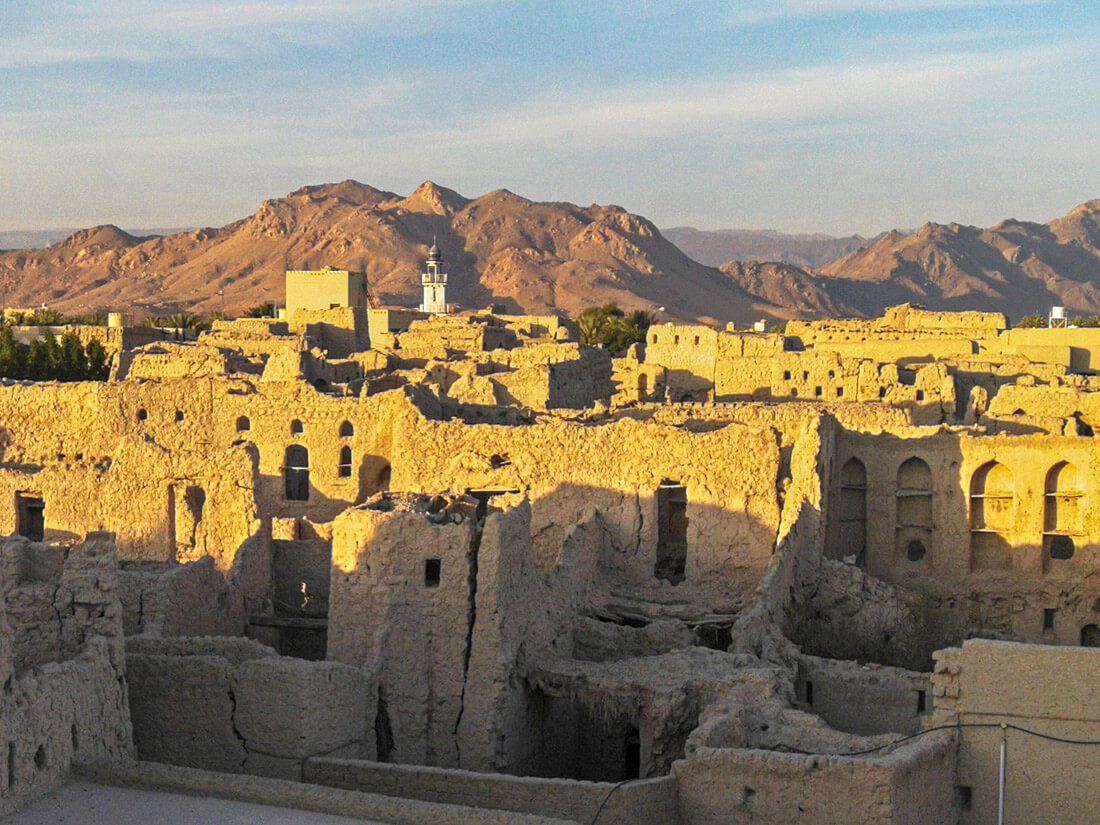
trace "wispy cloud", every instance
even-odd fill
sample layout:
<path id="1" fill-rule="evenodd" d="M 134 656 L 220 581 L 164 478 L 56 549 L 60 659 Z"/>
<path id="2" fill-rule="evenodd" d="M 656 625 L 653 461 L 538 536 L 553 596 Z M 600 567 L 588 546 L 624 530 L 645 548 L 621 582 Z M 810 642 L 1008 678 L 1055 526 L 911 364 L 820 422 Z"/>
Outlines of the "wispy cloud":
<path id="1" fill-rule="evenodd" d="M 732 24 L 754 24 L 776 20 L 801 17 L 816 17 L 843 14 L 907 14 L 949 9 L 978 8 L 976 9 L 1047 4 L 1048 0 L 744 0 L 727 12 L 725 19 Z"/>
<path id="2" fill-rule="evenodd" d="M 335 24 L 344 32 L 364 27 L 374 34 L 431 27 L 433 16 L 443 11 L 500 0 L 419 0 L 415 3 L 398 0 L 283 0 L 220 3 L 208 0 L 166 3 L 161 0 L 132 0 L 128 2 L 71 6 L 54 12 L 37 10 L 23 14 L 20 25 L 3 25 L 5 16 L 15 16 L 0 10 L 0 69 L 101 61 L 151 62 L 167 58 L 206 56 L 251 58 L 250 49 L 269 51 L 290 44 L 315 41 L 313 33 L 322 28 L 331 36 Z"/>
<path id="3" fill-rule="evenodd" d="M 500 142 L 544 142 L 558 140 L 616 142 L 641 138 L 661 138 L 745 128 L 756 124 L 806 121 L 837 116 L 864 118 L 890 113 L 911 112 L 915 117 L 974 98 L 984 93 L 984 84 L 1019 77 L 1087 54 L 1091 44 L 1075 43 L 989 52 L 961 52 L 858 65 L 830 65 L 758 74 L 726 81 L 609 88 L 530 105 L 465 124 L 462 129 L 440 134 L 440 139 Z"/>

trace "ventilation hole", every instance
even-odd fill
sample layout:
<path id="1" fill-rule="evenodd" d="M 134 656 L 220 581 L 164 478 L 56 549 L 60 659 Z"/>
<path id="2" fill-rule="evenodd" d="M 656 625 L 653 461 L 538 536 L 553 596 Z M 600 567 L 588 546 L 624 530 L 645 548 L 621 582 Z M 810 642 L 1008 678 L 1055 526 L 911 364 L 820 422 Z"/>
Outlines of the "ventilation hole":
<path id="1" fill-rule="evenodd" d="M 175 415 L 175 422 L 181 422 L 184 420 L 185 416 L 184 412 L 181 410 L 176 410 Z"/>
<path id="2" fill-rule="evenodd" d="M 71 737 L 72 749 L 74 753 L 79 750 L 79 738 L 78 729 L 75 723 L 71 727 Z"/>
<path id="3" fill-rule="evenodd" d="M 143 422 L 147 420 L 148 414 L 146 410 L 143 408 L 137 411 L 136 418 L 138 422 Z"/>
<path id="4" fill-rule="evenodd" d="M 1049 554 L 1050 558 L 1060 560 L 1069 560 L 1074 556 L 1075 550 L 1075 545 L 1073 540 L 1070 536 L 1062 535 L 1054 535 L 1049 537 Z"/>
<path id="5" fill-rule="evenodd" d="M 919 540 L 914 539 L 908 542 L 907 547 L 907 557 L 910 562 L 920 562 L 925 556 L 927 551 L 925 545 Z"/>

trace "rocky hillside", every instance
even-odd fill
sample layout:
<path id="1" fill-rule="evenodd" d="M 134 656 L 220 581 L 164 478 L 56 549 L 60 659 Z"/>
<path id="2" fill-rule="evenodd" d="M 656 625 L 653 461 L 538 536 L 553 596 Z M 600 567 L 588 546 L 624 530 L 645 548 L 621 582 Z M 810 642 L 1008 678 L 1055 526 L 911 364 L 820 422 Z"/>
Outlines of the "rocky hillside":
<path id="1" fill-rule="evenodd" d="M 428 247 L 435 237 L 444 253 L 450 277 L 449 298 L 466 308 L 500 304 L 512 312 L 542 313 L 560 309 L 573 314 L 590 305 L 615 300 L 624 310 L 666 308 L 661 317 L 718 322 L 790 317 L 790 310 L 748 293 L 735 278 L 689 259 L 647 220 L 617 207 L 533 202 L 502 189 L 472 200 L 428 181 L 406 197 L 351 181 L 335 184 L 305 187 L 283 198 L 265 201 L 254 215 L 226 226 L 156 237 L 134 237 L 110 225 L 83 230 L 48 248 L 0 252 L 0 273 L 9 306 L 35 306 L 44 302 L 70 314 L 126 307 L 155 314 L 183 310 L 204 314 L 219 309 L 237 313 L 254 304 L 282 300 L 284 269 L 332 266 L 366 270 L 373 289 L 385 305 L 416 305 L 419 300 L 419 273 Z"/>
<path id="2" fill-rule="evenodd" d="M 693 259 L 710 266 L 718 266 L 731 261 L 766 261 L 783 262 L 807 269 L 824 265 L 871 243 L 875 240 L 856 235 L 844 237 L 835 237 L 823 234 L 787 234 L 769 230 L 742 230 L 738 229 L 700 230 L 690 227 L 677 227 L 662 230 L 663 234 Z"/>
<path id="3" fill-rule="evenodd" d="M 1067 306 L 1072 314 L 1100 314 L 1100 200 L 1092 200 L 1070 211 L 1065 217 L 1044 224 L 1007 220 L 987 229 L 955 224 L 926 224 L 911 235 L 892 231 L 869 246 L 817 269 L 821 284 L 833 298 L 871 315 L 886 306 L 906 301 L 922 304 L 930 309 L 1002 311 L 1015 318 L 1037 312 L 1045 315 L 1051 305 Z"/>

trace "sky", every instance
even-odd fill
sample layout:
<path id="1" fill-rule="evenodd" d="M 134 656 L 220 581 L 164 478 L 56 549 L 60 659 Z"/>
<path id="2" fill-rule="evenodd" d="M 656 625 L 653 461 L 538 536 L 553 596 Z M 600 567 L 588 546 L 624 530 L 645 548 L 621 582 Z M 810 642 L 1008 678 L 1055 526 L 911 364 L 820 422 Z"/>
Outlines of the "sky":
<path id="1" fill-rule="evenodd" d="M 1007 217 L 1045 222 L 1100 194 L 1100 2 L 1026 0 L 603 0 L 599 2 L 459 0 L 67 0 L 5 0 L 0 6 L 0 231 L 116 224 L 127 228 L 219 226 L 253 213 L 263 201 L 305 186 L 350 178 L 405 195 L 427 179 L 472 198 L 501 187 L 533 199 L 619 205 L 664 227 L 743 228 L 864 235 L 936 221 L 987 226 Z"/>

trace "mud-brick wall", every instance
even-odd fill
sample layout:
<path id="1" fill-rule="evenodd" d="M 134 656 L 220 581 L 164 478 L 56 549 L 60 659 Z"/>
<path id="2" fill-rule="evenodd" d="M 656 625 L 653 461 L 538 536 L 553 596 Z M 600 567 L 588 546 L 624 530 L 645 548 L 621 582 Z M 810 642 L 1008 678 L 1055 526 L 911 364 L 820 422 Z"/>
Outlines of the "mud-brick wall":
<path id="1" fill-rule="evenodd" d="M 599 822 L 605 825 L 677 825 L 678 819 L 675 778 L 668 776 L 617 785 L 611 783 L 525 777 L 415 766 L 393 765 L 342 759 L 316 758 L 306 761 L 303 778 L 310 783 L 370 793 L 480 808 L 486 808 L 570 819 L 579 823 L 592 822 L 599 811 Z"/>
<path id="2" fill-rule="evenodd" d="M 841 823 L 848 825 L 939 825 L 955 821 L 954 794 L 955 745 L 951 733 L 938 732 L 880 757 L 855 758 L 824 755 L 806 755 L 759 750 L 703 748 L 674 765 L 673 774 L 677 780 L 682 823 L 688 825 L 787 825 L 794 822 Z"/>
<path id="3" fill-rule="evenodd" d="M 693 432 L 679 427 L 625 418 L 612 423 L 588 424 L 551 418 L 529 426 L 469 426 L 457 421 L 438 422 L 411 415 L 402 418 L 395 443 L 393 488 L 411 490 L 518 490 L 530 495 L 536 557 L 542 570 L 552 567 L 568 526 L 578 522 L 586 506 L 595 504 L 605 516 L 621 552 L 616 562 L 622 575 L 640 583 L 653 581 L 658 537 L 657 492 L 663 481 L 677 482 L 687 488 L 687 545 L 686 578 L 751 594 L 772 554 L 779 520 L 778 486 L 781 463 L 777 432 L 769 428 L 720 423 L 710 432 Z"/>
<path id="4" fill-rule="evenodd" d="M 121 643 L 122 625 L 113 543 L 108 535 L 92 534 L 85 543 L 69 550 L 67 554 L 35 552 L 42 549 L 19 539 L 4 540 L 0 553 L 3 561 L 2 590 L 0 601 L 0 748 L 0 817 L 55 787 L 65 779 L 73 759 L 118 759 L 132 755 L 130 723 Z M 9 616 L 5 608 L 9 600 L 19 609 Z M 29 584 L 25 577 L 37 577 L 37 583 Z"/>
<path id="5" fill-rule="evenodd" d="M 355 509 L 344 512 L 334 522 L 328 634 L 328 659 L 361 668 L 372 677 L 363 698 L 380 735 L 368 744 L 367 755 L 404 763 L 456 766 L 459 760 L 455 732 L 462 715 L 464 687 L 475 614 L 472 573 L 478 535 L 471 521 L 452 522 L 444 510 L 441 524 L 432 523 L 423 513 Z"/>
<path id="6" fill-rule="evenodd" d="M 4 609 L 10 642 L 11 667 L 17 672 L 44 664 L 74 658 L 89 638 L 97 635 L 119 640 L 122 636 L 122 615 L 113 535 L 106 533 L 90 533 L 85 542 L 72 547 L 47 547 L 16 536 L 0 541 Z"/>
<path id="7" fill-rule="evenodd" d="M 162 639 L 131 636 L 126 645 L 135 743 L 141 759 L 227 772 L 239 772 L 300 780 L 303 759 L 317 755 L 349 756 L 358 753 L 364 730 L 363 677 L 357 669 L 331 662 L 314 662 L 277 656 L 274 651 L 250 640 L 213 637 Z"/>
<path id="8" fill-rule="evenodd" d="M 1001 739 L 1006 738 L 1005 822 L 1056 822 L 1068 825 L 1090 825 L 1097 821 L 1097 789 L 1100 785 L 1100 745 L 1076 745 L 1046 739 L 1009 728 L 1002 733 L 1001 722 L 1053 737 L 1089 741 L 1100 741 L 1100 651 L 1090 648 L 1033 645 L 975 639 L 966 641 L 962 647 L 936 652 L 937 663 L 933 678 L 937 724 L 960 724 L 958 783 L 968 803 L 961 811 L 960 825 L 991 825 L 997 821 Z M 970 723 L 993 726 L 971 728 Z"/>

